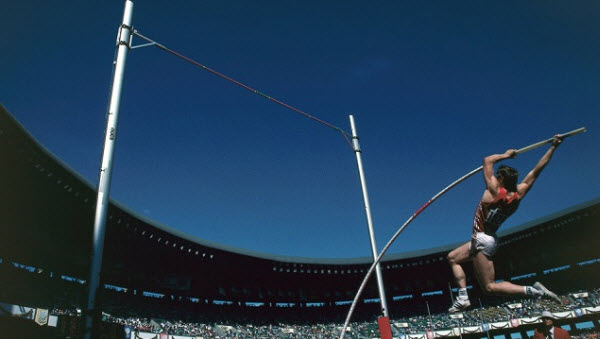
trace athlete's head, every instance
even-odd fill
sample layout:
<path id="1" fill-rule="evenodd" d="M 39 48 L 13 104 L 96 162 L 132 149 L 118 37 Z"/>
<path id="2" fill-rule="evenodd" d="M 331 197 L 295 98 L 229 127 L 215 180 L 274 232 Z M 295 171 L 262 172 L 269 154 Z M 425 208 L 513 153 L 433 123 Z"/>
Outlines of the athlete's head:
<path id="1" fill-rule="evenodd" d="M 518 171 L 512 167 L 501 165 L 496 172 L 496 176 L 502 186 L 509 191 L 513 192 L 517 192 Z"/>

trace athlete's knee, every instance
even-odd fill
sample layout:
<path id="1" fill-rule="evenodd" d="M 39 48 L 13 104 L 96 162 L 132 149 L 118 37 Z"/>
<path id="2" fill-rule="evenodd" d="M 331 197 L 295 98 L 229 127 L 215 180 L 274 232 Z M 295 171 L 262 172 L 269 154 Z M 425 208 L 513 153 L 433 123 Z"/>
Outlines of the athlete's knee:
<path id="1" fill-rule="evenodd" d="M 447 262 L 451 265 L 457 264 L 461 264 L 460 256 L 457 250 L 456 250 L 449 253 L 448 254 L 446 258 Z"/>
<path id="2" fill-rule="evenodd" d="M 482 288 L 484 293 L 487 294 L 495 294 L 497 291 L 496 287 L 496 283 L 492 282 L 488 282 L 488 283 L 483 284 Z"/>
<path id="3" fill-rule="evenodd" d="M 453 264 L 457 264 L 456 256 L 453 250 L 453 252 L 448 253 L 447 257 L 446 258 L 447 262 L 451 265 Z"/>

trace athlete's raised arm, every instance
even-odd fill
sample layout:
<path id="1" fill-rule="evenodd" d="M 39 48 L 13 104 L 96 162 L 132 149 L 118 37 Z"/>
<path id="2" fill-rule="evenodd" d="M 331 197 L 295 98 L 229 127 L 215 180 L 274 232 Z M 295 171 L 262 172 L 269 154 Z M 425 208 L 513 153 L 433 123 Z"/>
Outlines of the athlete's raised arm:
<path id="1" fill-rule="evenodd" d="M 548 150 L 540 159 L 536 165 L 527 175 L 523 180 L 517 187 L 518 192 L 521 198 L 523 198 L 531 188 L 535 181 L 539 176 L 551 159 L 554 152 L 557 148 L 562 142 L 565 137 L 560 135 L 555 135 L 552 144 Z"/>
<path id="2" fill-rule="evenodd" d="M 500 184 L 496 177 L 494 175 L 494 164 L 499 161 L 510 158 L 514 158 L 517 154 L 515 149 L 508 149 L 505 153 L 501 154 L 494 154 L 484 158 L 483 163 L 483 171 L 484 179 L 486 184 L 487 192 L 489 192 L 492 198 L 496 197 L 498 193 Z"/>

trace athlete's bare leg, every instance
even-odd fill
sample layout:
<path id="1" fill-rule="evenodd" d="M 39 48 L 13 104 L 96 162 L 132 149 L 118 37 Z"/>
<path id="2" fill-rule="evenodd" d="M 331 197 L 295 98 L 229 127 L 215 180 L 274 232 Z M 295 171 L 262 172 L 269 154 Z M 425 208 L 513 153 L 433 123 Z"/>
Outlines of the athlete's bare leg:
<path id="1" fill-rule="evenodd" d="M 467 243 L 457 248 L 449 253 L 447 257 L 448 262 L 450 266 L 456 282 L 459 288 L 466 288 L 466 276 L 461 264 L 470 260 L 469 252 L 469 248 L 470 242 Z"/>
<path id="2" fill-rule="evenodd" d="M 459 312 L 470 307 L 470 303 L 467 292 L 466 283 L 466 276 L 461 264 L 471 260 L 470 253 L 469 254 L 470 241 L 452 251 L 448 254 L 447 259 L 458 286 L 458 294 L 452 306 L 448 310 L 449 313 Z"/>
<path id="3" fill-rule="evenodd" d="M 482 252 L 478 252 L 473 259 L 475 274 L 481 287 L 485 293 L 496 295 L 526 295 L 524 286 L 517 285 L 506 281 L 495 283 L 495 270 L 493 261 Z"/>

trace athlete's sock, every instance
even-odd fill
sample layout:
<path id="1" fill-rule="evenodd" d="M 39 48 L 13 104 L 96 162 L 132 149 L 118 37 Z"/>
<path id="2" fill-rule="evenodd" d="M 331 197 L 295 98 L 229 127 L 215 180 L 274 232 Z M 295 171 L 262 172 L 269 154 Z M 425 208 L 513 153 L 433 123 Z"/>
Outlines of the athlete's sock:
<path id="1" fill-rule="evenodd" d="M 532 286 L 524 286 L 524 291 L 525 295 L 536 296 L 541 296 L 544 294 L 542 293 L 544 292 L 540 291 Z"/>
<path id="2" fill-rule="evenodd" d="M 465 288 L 459 288 L 458 293 L 458 297 L 462 299 L 468 299 L 467 289 Z"/>

